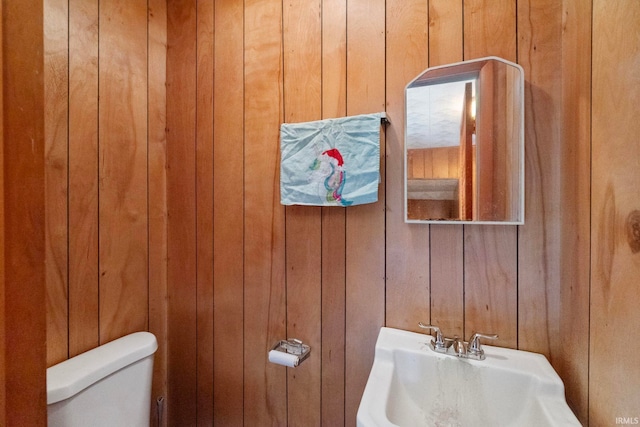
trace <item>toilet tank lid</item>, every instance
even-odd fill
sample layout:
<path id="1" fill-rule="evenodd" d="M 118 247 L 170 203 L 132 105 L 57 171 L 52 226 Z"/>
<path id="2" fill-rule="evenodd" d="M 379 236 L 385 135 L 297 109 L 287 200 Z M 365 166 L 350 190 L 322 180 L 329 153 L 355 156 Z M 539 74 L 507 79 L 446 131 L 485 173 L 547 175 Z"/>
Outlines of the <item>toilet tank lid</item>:
<path id="1" fill-rule="evenodd" d="M 148 332 L 136 332 L 105 344 L 48 368 L 46 377 L 47 383 L 47 404 L 52 404 L 69 398 L 93 384 L 113 373 L 154 353 L 157 348 L 157 341 L 154 335 Z"/>

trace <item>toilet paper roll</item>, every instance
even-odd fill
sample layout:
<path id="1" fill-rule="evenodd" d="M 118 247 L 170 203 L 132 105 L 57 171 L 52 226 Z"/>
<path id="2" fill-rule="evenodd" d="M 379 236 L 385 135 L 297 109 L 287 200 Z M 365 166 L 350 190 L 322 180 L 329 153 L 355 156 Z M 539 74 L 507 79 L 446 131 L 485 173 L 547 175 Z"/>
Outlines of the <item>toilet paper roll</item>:
<path id="1" fill-rule="evenodd" d="M 276 350 L 270 350 L 269 353 L 269 362 L 289 367 L 296 367 L 299 362 L 299 356 L 291 354 Z"/>

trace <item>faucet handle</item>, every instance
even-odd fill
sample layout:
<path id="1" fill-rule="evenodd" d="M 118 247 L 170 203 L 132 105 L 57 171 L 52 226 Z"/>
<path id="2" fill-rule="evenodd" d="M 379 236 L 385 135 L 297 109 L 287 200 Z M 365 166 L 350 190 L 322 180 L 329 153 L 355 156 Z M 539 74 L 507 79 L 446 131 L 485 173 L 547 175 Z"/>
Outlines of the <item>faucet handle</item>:
<path id="1" fill-rule="evenodd" d="M 446 344 L 440 329 L 436 326 L 430 325 L 426 325 L 420 321 L 418 324 L 419 328 L 425 329 L 432 330 L 436 332 L 436 338 L 434 342 L 432 339 L 432 344 L 434 347 L 434 349 L 441 350 L 446 350 L 448 346 Z"/>
<path id="2" fill-rule="evenodd" d="M 480 360 L 484 359 L 484 352 L 481 346 L 480 338 L 494 340 L 498 338 L 498 334 L 492 334 L 474 333 L 471 338 L 468 346 L 467 353 L 472 356 L 479 358 Z"/>

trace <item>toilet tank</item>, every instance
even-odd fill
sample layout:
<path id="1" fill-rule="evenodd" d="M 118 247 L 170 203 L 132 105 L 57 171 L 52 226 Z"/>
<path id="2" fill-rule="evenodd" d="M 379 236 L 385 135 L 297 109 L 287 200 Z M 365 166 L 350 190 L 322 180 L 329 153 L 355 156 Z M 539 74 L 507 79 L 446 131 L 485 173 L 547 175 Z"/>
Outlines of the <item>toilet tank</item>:
<path id="1" fill-rule="evenodd" d="M 150 420 L 151 386 L 153 367 L 153 355 L 157 348 L 157 341 L 153 334 L 146 332 L 137 332 L 115 340 L 53 366 L 47 369 L 48 427 L 69 427 L 90 426 L 94 427 L 131 426 L 149 426 Z"/>

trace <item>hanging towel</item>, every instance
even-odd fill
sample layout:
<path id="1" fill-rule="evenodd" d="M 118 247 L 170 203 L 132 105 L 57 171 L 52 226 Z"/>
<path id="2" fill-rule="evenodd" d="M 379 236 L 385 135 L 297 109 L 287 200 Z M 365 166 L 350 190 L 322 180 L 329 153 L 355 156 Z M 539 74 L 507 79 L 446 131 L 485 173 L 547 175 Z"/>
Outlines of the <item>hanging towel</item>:
<path id="1" fill-rule="evenodd" d="M 382 113 L 370 114 L 300 123 L 281 125 L 281 205 L 346 206 L 377 202 L 378 188 L 380 177 L 380 133 Z"/>

